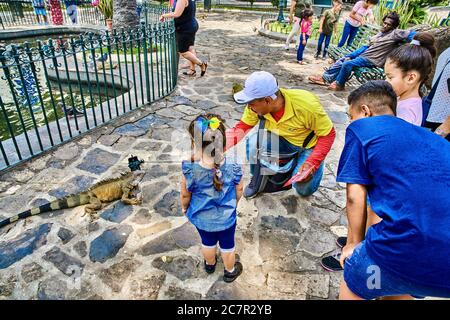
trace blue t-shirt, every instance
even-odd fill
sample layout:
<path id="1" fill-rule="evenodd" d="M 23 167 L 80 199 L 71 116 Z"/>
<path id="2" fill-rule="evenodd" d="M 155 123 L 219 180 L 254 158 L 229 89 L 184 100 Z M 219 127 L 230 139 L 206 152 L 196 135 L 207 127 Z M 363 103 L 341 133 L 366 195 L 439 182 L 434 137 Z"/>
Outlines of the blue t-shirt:
<path id="1" fill-rule="evenodd" d="M 217 191 L 213 185 L 213 169 L 208 169 L 200 166 L 198 162 L 182 162 L 182 171 L 186 179 L 186 187 L 188 191 L 192 193 L 191 201 L 186 214 L 189 220 L 199 229 L 210 232 L 223 231 L 233 226 L 236 222 L 236 209 L 237 205 L 236 198 L 236 185 L 238 185 L 242 176 L 242 169 L 240 165 L 233 163 L 228 159 L 225 159 L 225 163 L 220 168 L 224 184 L 221 191 Z"/>
<path id="2" fill-rule="evenodd" d="M 366 236 L 366 245 L 369 256 L 381 266 L 401 278 L 428 286 L 450 290 L 450 143 L 437 135 L 393 116 L 376 116 L 355 121 L 347 128 L 345 145 L 339 163 L 337 181 L 347 183 L 366 185 L 372 210 L 384 220 L 368 229 Z"/>

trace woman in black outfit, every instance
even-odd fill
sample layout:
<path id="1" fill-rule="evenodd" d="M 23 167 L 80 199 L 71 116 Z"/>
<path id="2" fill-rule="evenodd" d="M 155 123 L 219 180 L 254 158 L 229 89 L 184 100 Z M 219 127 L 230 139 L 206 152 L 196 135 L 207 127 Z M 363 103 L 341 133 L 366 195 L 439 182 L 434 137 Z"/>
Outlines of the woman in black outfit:
<path id="1" fill-rule="evenodd" d="M 200 60 L 195 54 L 194 46 L 195 40 L 195 35 L 198 30 L 198 24 L 195 18 L 196 9 L 195 0 L 175 0 L 174 5 L 173 12 L 164 14 L 160 16 L 160 21 L 163 21 L 167 18 L 174 18 L 175 23 L 177 47 L 179 54 L 190 62 L 190 70 L 182 73 L 193 77 L 196 73 L 195 66 L 198 65 L 201 69 L 201 77 L 205 74 L 207 67 L 207 63 Z"/>

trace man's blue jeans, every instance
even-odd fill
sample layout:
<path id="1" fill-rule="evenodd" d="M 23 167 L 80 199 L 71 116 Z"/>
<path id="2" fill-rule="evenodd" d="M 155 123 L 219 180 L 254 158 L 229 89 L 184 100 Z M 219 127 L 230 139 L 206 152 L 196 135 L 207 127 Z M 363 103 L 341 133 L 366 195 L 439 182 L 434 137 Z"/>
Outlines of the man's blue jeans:
<path id="1" fill-rule="evenodd" d="M 342 47 L 344 46 L 346 41 L 347 41 L 347 46 L 351 46 L 352 43 L 358 32 L 359 28 L 360 27 L 355 27 L 346 21 L 345 24 L 343 31 L 342 37 L 338 45 L 338 47 Z M 348 42 L 347 40 L 348 37 Z"/>
<path id="2" fill-rule="evenodd" d="M 300 37 L 299 46 L 297 52 L 297 61 L 301 61 L 303 60 L 303 56 L 304 50 L 306 47 L 306 45 L 303 45 L 303 34 L 301 34 Z M 306 35 L 306 42 L 308 41 L 309 37 L 310 36 Z"/>
<path id="3" fill-rule="evenodd" d="M 301 147 L 293 145 L 281 139 L 274 133 L 271 133 L 267 135 L 261 135 L 265 138 L 260 141 L 260 152 L 287 153 L 292 153 L 298 150 L 299 155 L 296 167 L 293 174 L 297 173 L 300 167 L 307 159 L 313 151 L 313 148 L 309 149 L 305 149 Z M 306 182 L 300 183 L 294 183 L 293 186 L 297 193 L 302 196 L 308 196 L 314 193 L 319 188 L 324 169 L 324 161 L 322 163 L 313 175 L 312 179 Z M 252 131 L 246 139 L 246 148 L 247 158 L 250 164 L 250 172 L 253 176 L 255 166 L 257 162 L 256 152 L 257 140 L 257 131 Z"/>
<path id="4" fill-rule="evenodd" d="M 351 60 L 345 61 L 342 65 L 340 70 L 339 73 L 336 78 L 336 82 L 338 85 L 343 87 L 350 76 L 353 68 L 362 67 L 375 67 L 375 65 L 366 58 L 362 57 L 358 57 L 356 58 Z"/>
<path id="5" fill-rule="evenodd" d="M 323 43 L 325 40 L 325 45 L 323 51 L 323 57 L 327 57 L 326 56 L 328 49 L 332 36 L 332 34 L 328 35 L 321 33 L 319 37 L 318 44 L 317 52 L 317 56 L 319 56 L 321 53 Z"/>

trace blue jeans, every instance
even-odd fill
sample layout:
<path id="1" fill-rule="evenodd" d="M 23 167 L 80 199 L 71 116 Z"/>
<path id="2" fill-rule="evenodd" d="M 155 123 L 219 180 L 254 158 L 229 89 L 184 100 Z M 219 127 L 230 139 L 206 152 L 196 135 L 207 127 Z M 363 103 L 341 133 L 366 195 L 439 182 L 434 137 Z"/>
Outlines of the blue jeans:
<path id="1" fill-rule="evenodd" d="M 319 37 L 318 44 L 317 52 L 317 56 L 319 56 L 321 53 L 323 43 L 325 40 L 325 45 L 323 51 L 323 57 L 327 57 L 326 56 L 328 49 L 332 36 L 332 34 L 328 35 L 321 33 Z"/>
<path id="2" fill-rule="evenodd" d="M 368 254 L 366 248 L 366 241 L 362 241 L 354 250 L 351 256 L 345 260 L 344 271 L 344 279 L 349 289 L 355 294 L 364 299 L 368 300 L 386 296 L 411 295 L 417 298 L 422 298 L 428 296 L 437 297 L 450 298 L 450 292 L 429 286 L 412 283 L 411 281 L 403 280 L 391 272 L 380 267 Z M 402 254 L 412 254 L 406 252 Z"/>
<path id="3" fill-rule="evenodd" d="M 353 69 L 353 68 L 362 67 L 375 67 L 375 65 L 366 58 L 362 57 L 358 57 L 356 58 L 351 60 L 345 61 L 342 65 L 338 75 L 337 75 L 336 79 L 336 83 L 340 86 L 345 86 L 346 81 L 347 81 L 350 76 Z"/>
<path id="4" fill-rule="evenodd" d="M 303 45 L 303 34 L 301 34 L 300 37 L 299 46 L 297 52 L 297 61 L 301 61 L 303 60 L 303 56 L 304 50 L 306 46 L 307 45 Z M 310 36 L 306 35 L 306 42 L 308 41 L 309 37 Z"/>
<path id="5" fill-rule="evenodd" d="M 276 139 L 278 135 L 271 133 L 272 139 L 269 135 L 267 140 L 263 139 L 260 143 L 260 148 L 262 152 L 267 152 L 292 153 L 298 151 L 299 153 L 296 167 L 293 172 L 297 173 L 300 167 L 307 159 L 313 151 L 313 148 L 307 149 L 293 145 L 281 139 Z M 312 179 L 306 182 L 298 183 L 294 183 L 293 186 L 297 193 L 302 196 L 308 196 L 314 193 L 319 188 L 324 169 L 324 161 L 314 173 Z M 250 172 L 253 176 L 256 161 L 257 131 L 250 133 L 246 140 L 246 148 L 247 158 L 250 163 Z M 273 141 L 279 141 L 278 147 L 273 148 L 271 148 L 277 144 Z"/>
<path id="6" fill-rule="evenodd" d="M 347 46 L 351 46 L 352 43 L 358 32 L 359 28 L 360 27 L 355 27 L 346 21 L 345 24 L 343 31 L 342 37 L 338 45 L 338 47 L 342 47 L 344 46 L 346 41 L 347 41 Z M 347 40 L 348 37 L 348 42 Z"/>

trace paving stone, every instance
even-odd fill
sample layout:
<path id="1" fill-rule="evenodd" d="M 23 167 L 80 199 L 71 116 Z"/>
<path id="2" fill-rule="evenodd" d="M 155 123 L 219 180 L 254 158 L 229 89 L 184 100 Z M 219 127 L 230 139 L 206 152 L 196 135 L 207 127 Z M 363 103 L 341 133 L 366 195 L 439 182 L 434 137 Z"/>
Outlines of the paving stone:
<path id="1" fill-rule="evenodd" d="M 308 295 L 315 297 L 324 298 L 324 299 L 328 298 L 329 294 L 330 280 L 330 276 L 328 275 L 316 275 L 312 274 L 314 275 L 308 275 L 309 280 L 308 289 Z"/>
<path id="2" fill-rule="evenodd" d="M 87 246 L 85 241 L 80 241 L 76 243 L 73 248 L 78 254 L 79 256 L 83 258 L 84 257 L 87 255 Z"/>
<path id="3" fill-rule="evenodd" d="M 193 105 L 192 101 L 188 98 L 184 96 L 176 96 L 173 98 L 171 98 L 168 104 L 168 107 L 172 107 L 178 105 L 184 105 L 191 106 Z"/>
<path id="4" fill-rule="evenodd" d="M 239 278 L 231 283 L 227 283 L 220 279 L 214 283 L 208 291 L 206 295 L 206 300 L 246 300 L 251 299 L 251 295 L 248 292 L 239 282 Z"/>
<path id="5" fill-rule="evenodd" d="M 287 197 L 280 200 L 281 204 L 286 208 L 288 214 L 294 214 L 298 213 L 299 208 L 298 205 L 299 201 L 299 197 L 295 195 L 291 195 Z"/>
<path id="6" fill-rule="evenodd" d="M 286 218 L 282 216 L 262 216 L 261 219 L 261 226 L 264 230 L 277 231 L 286 231 L 296 235 L 300 235 L 304 230 L 299 223 L 295 218 Z"/>
<path id="7" fill-rule="evenodd" d="M 54 152 L 53 153 L 53 157 L 54 157 L 61 160 L 69 160 L 73 159 L 78 156 L 80 151 L 78 146 L 74 144 L 66 144 L 68 145 L 64 145 L 59 148 Z"/>
<path id="8" fill-rule="evenodd" d="M 118 202 L 117 202 L 111 207 L 105 210 L 100 216 L 102 218 L 109 221 L 117 223 L 121 223 L 123 221 L 132 214 L 134 209 L 132 205 L 126 205 L 120 201 Z"/>
<path id="9" fill-rule="evenodd" d="M 15 288 L 18 280 L 16 276 L 14 275 L 12 275 L 7 278 L 0 278 L 0 297 L 5 296 L 3 297 L 8 297 L 12 295 Z"/>
<path id="10" fill-rule="evenodd" d="M 346 207 L 346 190 L 334 191 L 324 188 L 320 188 L 320 193 L 324 195 L 324 196 L 338 207 L 342 209 Z"/>
<path id="11" fill-rule="evenodd" d="M 153 151 L 161 151 L 161 149 L 163 144 L 159 142 L 147 141 L 149 142 L 142 142 L 134 146 L 134 149 L 138 150 Z M 150 172 L 151 170 L 150 168 L 146 171 Z"/>
<path id="12" fill-rule="evenodd" d="M 79 175 L 81 176 L 76 176 L 72 178 L 65 183 L 59 188 L 53 190 L 49 192 L 49 196 L 50 195 L 56 198 L 62 198 L 69 195 L 79 193 L 87 190 L 94 184 L 95 178 L 87 176 Z"/>
<path id="13" fill-rule="evenodd" d="M 114 149 L 117 151 L 122 151 L 122 152 L 127 150 L 130 149 L 130 148 L 136 140 L 136 138 L 135 137 L 127 136 L 122 136 L 114 146 Z"/>
<path id="14" fill-rule="evenodd" d="M 149 211 L 149 210 L 145 208 L 142 208 L 138 210 L 138 211 L 133 217 L 131 220 L 133 223 L 141 224 L 142 225 L 150 223 L 152 219 L 152 215 Z"/>
<path id="15" fill-rule="evenodd" d="M 306 211 L 312 221 L 318 222 L 330 226 L 338 221 L 340 217 L 340 214 L 328 209 L 320 208 L 312 206 L 306 207 Z"/>
<path id="16" fill-rule="evenodd" d="M 176 140 L 172 140 L 173 134 L 174 134 L 174 130 L 171 128 L 165 128 L 161 129 L 153 130 L 152 135 L 151 133 L 151 138 L 157 140 L 170 141 L 168 142 L 175 141 Z"/>
<path id="17" fill-rule="evenodd" d="M 157 300 L 159 292 L 164 283 L 166 276 L 163 272 L 158 274 L 152 274 L 132 280 L 130 284 L 131 298 L 139 300 Z"/>
<path id="18" fill-rule="evenodd" d="M 281 272 L 277 272 L 269 272 L 268 276 L 267 281 L 268 290 L 272 292 L 274 291 L 280 293 L 282 298 L 286 297 L 300 299 L 305 299 L 308 291 L 308 287 L 309 283 L 308 276 L 291 273 Z"/>
<path id="19" fill-rule="evenodd" d="M 126 124 L 114 130 L 114 133 L 117 134 L 124 136 L 138 137 L 142 136 L 147 133 L 147 130 L 144 129 L 133 124 Z"/>
<path id="20" fill-rule="evenodd" d="M 103 135 L 96 141 L 106 146 L 111 146 L 113 145 L 120 139 L 121 135 L 119 134 L 110 134 L 106 135 Z"/>
<path id="21" fill-rule="evenodd" d="M 98 230 L 99 230 L 100 226 L 98 222 L 90 222 L 88 226 L 88 231 L 89 233 L 94 232 Z"/>
<path id="22" fill-rule="evenodd" d="M 65 244 L 69 242 L 75 235 L 75 234 L 68 229 L 64 228 L 60 228 L 57 235 L 62 240 L 63 244 Z"/>
<path id="23" fill-rule="evenodd" d="M 141 264 L 141 263 L 133 259 L 126 259 L 114 264 L 110 267 L 99 272 L 99 278 L 115 292 L 121 292 L 123 285 L 126 280 Z"/>
<path id="24" fill-rule="evenodd" d="M 285 256 L 275 262 L 274 265 L 278 271 L 294 273 L 298 272 L 315 271 L 317 270 L 319 265 L 317 261 L 310 258 L 304 253 L 298 252 L 293 254 Z M 273 266 L 269 266 L 269 269 L 273 268 Z"/>
<path id="25" fill-rule="evenodd" d="M 34 228 L 28 230 L 24 233 L 11 240 L 0 243 L 0 269 L 4 269 L 12 265 L 18 261 L 31 254 L 37 249 L 41 247 L 47 243 L 47 236 L 51 229 L 52 225 L 51 223 L 46 223 Z"/>
<path id="26" fill-rule="evenodd" d="M 65 253 L 58 247 L 53 247 L 50 251 L 46 252 L 43 259 L 51 263 L 59 270 L 63 273 L 68 276 L 80 275 L 83 271 L 85 265 L 78 259 L 70 256 Z"/>
<path id="27" fill-rule="evenodd" d="M 142 129 L 147 130 L 154 126 L 161 125 L 167 123 L 168 119 L 155 115 L 152 115 L 152 114 L 145 117 L 134 123 L 135 126 Z"/>
<path id="28" fill-rule="evenodd" d="M 336 249 L 335 239 L 331 233 L 327 230 L 313 224 L 309 229 L 305 231 L 299 245 L 300 249 L 314 256 L 319 257 Z"/>
<path id="29" fill-rule="evenodd" d="M 172 285 L 171 284 L 165 293 L 165 296 L 173 300 L 199 300 L 203 297 L 200 293 L 198 293 L 180 288 Z"/>
<path id="30" fill-rule="evenodd" d="M 194 108 L 190 106 L 186 105 L 179 105 L 175 107 L 175 109 L 184 114 L 188 115 L 192 115 L 196 116 L 204 112 L 203 110 Z"/>
<path id="31" fill-rule="evenodd" d="M 173 226 L 172 225 L 169 221 L 163 221 L 153 224 L 152 226 L 145 228 L 138 229 L 137 228 L 136 233 L 140 238 L 144 238 L 161 232 L 169 229 Z"/>
<path id="32" fill-rule="evenodd" d="M 39 283 L 37 294 L 37 298 L 40 300 L 66 300 L 66 295 L 68 291 L 67 283 L 56 277 L 51 277 Z"/>
<path id="33" fill-rule="evenodd" d="M 158 269 L 163 270 L 173 275 L 182 281 L 192 278 L 196 277 L 199 273 L 199 267 L 200 261 L 189 256 L 184 255 L 178 256 L 168 260 L 164 262 L 161 257 L 156 258 L 152 263 L 152 266 Z"/>
<path id="34" fill-rule="evenodd" d="M 214 101 L 208 100 L 199 100 L 201 101 L 197 101 L 194 106 L 197 108 L 199 108 L 207 111 L 213 108 L 217 105 Z"/>
<path id="35" fill-rule="evenodd" d="M 199 244 L 201 240 L 196 229 L 191 223 L 187 222 L 184 225 L 164 234 L 149 242 L 143 245 L 139 251 L 139 254 L 145 256 L 167 252 L 174 250 L 181 249 L 187 249 L 191 247 Z"/>
<path id="36" fill-rule="evenodd" d="M 120 155 L 111 153 L 98 148 L 88 151 L 88 154 L 84 158 L 82 162 L 76 168 L 83 170 L 96 174 L 101 174 L 105 172 L 115 164 L 119 161 Z"/>
<path id="37" fill-rule="evenodd" d="M 164 109 L 158 110 L 156 113 L 159 115 L 167 118 L 176 119 L 182 118 L 184 115 L 184 114 L 174 109 L 170 108 L 166 108 Z"/>
<path id="38" fill-rule="evenodd" d="M 29 283 L 39 279 L 43 277 L 44 275 L 43 268 L 38 263 L 34 262 L 33 262 L 23 266 L 21 273 L 22 279 L 27 283 Z"/>
<path id="39" fill-rule="evenodd" d="M 162 182 L 154 183 L 150 185 L 146 185 L 141 188 L 142 197 L 143 205 L 147 205 L 154 201 L 158 195 L 159 197 L 161 193 L 161 192 L 170 185 L 167 182 L 163 181 Z"/>
<path id="40" fill-rule="evenodd" d="M 335 111 L 327 111 L 328 116 L 329 116 L 333 123 L 338 124 L 347 124 L 349 123 L 349 119 L 347 114 L 345 112 Z"/>
<path id="41" fill-rule="evenodd" d="M 91 242 L 89 255 L 91 262 L 99 262 L 103 263 L 107 260 L 112 258 L 116 256 L 118 252 L 125 244 L 130 234 L 133 230 L 131 226 L 125 225 L 120 225 L 120 226 L 107 230 Z"/>
<path id="42" fill-rule="evenodd" d="M 173 216 L 183 216 L 184 214 L 182 213 L 181 206 L 179 199 L 180 199 L 180 193 L 177 191 L 173 190 L 168 193 L 166 193 L 160 201 L 154 205 L 154 210 L 162 216 L 164 217 Z"/>

